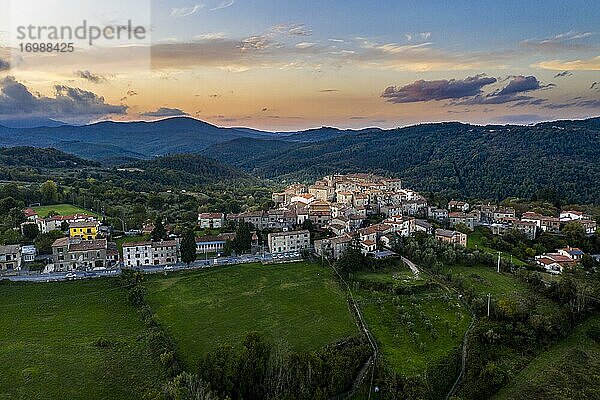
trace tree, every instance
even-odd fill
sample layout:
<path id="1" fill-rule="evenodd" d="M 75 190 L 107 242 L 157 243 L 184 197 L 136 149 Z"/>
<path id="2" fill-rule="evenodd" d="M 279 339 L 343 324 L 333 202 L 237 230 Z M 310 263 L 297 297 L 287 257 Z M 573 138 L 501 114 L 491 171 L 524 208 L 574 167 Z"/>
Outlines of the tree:
<path id="1" fill-rule="evenodd" d="M 576 222 L 568 222 L 562 230 L 566 237 L 569 245 L 574 246 L 582 246 L 583 242 L 584 242 L 586 237 L 586 233 L 584 227 L 580 223 Z"/>
<path id="2" fill-rule="evenodd" d="M 365 255 L 362 253 L 360 241 L 358 235 L 355 235 L 350 243 L 337 262 L 337 266 L 340 271 L 344 274 L 348 274 L 352 272 L 361 270 L 365 269 L 368 265 L 368 261 Z"/>
<path id="3" fill-rule="evenodd" d="M 35 246 L 40 254 L 52 254 L 52 245 L 56 239 L 63 237 L 63 232 L 56 230 L 47 233 L 39 234 L 34 241 Z"/>
<path id="4" fill-rule="evenodd" d="M 46 204 L 52 204 L 58 202 L 58 190 L 57 186 L 55 182 L 51 180 L 48 180 L 41 185 L 39 190 L 41 194 L 43 202 Z"/>
<path id="5" fill-rule="evenodd" d="M 186 232 L 182 241 L 180 249 L 181 253 L 181 258 L 184 263 L 189 264 L 196 260 L 196 243 L 194 231 L 191 229 Z"/>
<path id="6" fill-rule="evenodd" d="M 0 215 L 3 215 L 8 213 L 11 209 L 16 208 L 21 208 L 22 206 L 22 202 L 19 202 L 12 197 L 9 196 L 0 200 Z"/>
<path id="7" fill-rule="evenodd" d="M 158 217 L 155 222 L 154 227 L 154 228 L 151 233 L 151 237 L 152 241 L 156 241 L 165 240 L 167 237 L 167 233 L 162 221 L 162 217 Z"/>
<path id="8" fill-rule="evenodd" d="M 26 221 L 25 215 L 24 214 L 21 209 L 17 207 L 18 208 L 13 208 L 9 210 L 7 223 L 8 222 L 9 223 L 11 227 L 17 228 L 22 222 Z"/>
<path id="9" fill-rule="evenodd" d="M 23 225 L 22 231 L 23 235 L 27 240 L 32 241 L 39 235 L 39 229 L 37 224 L 33 223 L 28 223 Z"/>
<path id="10" fill-rule="evenodd" d="M 304 220 L 302 224 L 302 229 L 311 231 L 312 232 L 314 227 L 313 224 L 312 220 L 311 220 L 307 218 L 307 219 Z"/>
<path id="11" fill-rule="evenodd" d="M 236 230 L 236 237 L 233 244 L 233 249 L 237 252 L 235 253 L 241 254 L 250 250 L 251 249 L 252 237 L 249 224 L 244 221 L 240 221 Z"/>
<path id="12" fill-rule="evenodd" d="M 177 376 L 165 386 L 165 397 L 170 400 L 218 400 L 218 396 L 210 390 L 210 385 L 197 377 L 199 376 L 184 372 Z"/>
<path id="13" fill-rule="evenodd" d="M 226 240 L 224 245 L 223 252 L 224 255 L 229 256 L 232 254 L 233 246 L 232 241 L 228 239 L 229 240 Z"/>

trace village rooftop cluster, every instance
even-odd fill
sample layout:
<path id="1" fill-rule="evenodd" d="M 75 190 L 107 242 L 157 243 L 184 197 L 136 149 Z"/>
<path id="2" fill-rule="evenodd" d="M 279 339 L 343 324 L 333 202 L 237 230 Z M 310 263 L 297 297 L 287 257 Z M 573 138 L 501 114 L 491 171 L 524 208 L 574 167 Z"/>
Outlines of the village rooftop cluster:
<path id="1" fill-rule="evenodd" d="M 514 208 L 488 204 L 471 205 L 467 202 L 451 200 L 445 209 L 428 205 L 426 198 L 414 190 L 403 187 L 400 179 L 364 173 L 328 175 L 310 185 L 297 183 L 272 194 L 274 208 L 233 214 L 217 212 L 198 214 L 198 228 L 210 233 L 196 237 L 196 251 L 199 258 L 219 257 L 226 251 L 227 245 L 236 239 L 235 227 L 244 222 L 251 227 L 251 252 L 283 260 L 291 256 L 296 258 L 309 252 L 319 256 L 338 259 L 354 241 L 364 254 L 378 259 L 395 255 L 391 250 L 394 240 L 421 232 L 433 236 L 438 240 L 457 246 L 467 246 L 467 233 L 479 226 L 487 226 L 495 235 L 517 229 L 532 240 L 541 232 L 556 233 L 567 223 L 580 223 L 588 235 L 596 231 L 596 222 L 581 212 L 572 210 L 561 211 L 558 216 L 547 216 L 528 211 L 518 217 Z M 68 232 L 68 236 L 59 238 L 52 244 L 52 254 L 44 258 L 47 264 L 45 271 L 93 270 L 124 267 L 168 266 L 180 262 L 180 238 L 171 234 L 168 240 L 123 243 L 121 253 L 114 242 L 109 241 L 114 227 L 104 225 L 95 217 L 83 214 L 42 218 L 31 208 L 23 210 L 27 220 L 21 226 L 22 231 L 29 224 L 36 224 L 41 233 L 56 231 Z M 564 248 L 556 252 L 536 256 L 535 262 L 550 273 L 559 273 L 578 264 L 584 252 L 576 248 Z M 40 257 L 33 245 L 0 246 L 0 272 L 20 270 L 22 264 L 32 262 Z M 149 222 L 139 233 L 150 233 L 155 227 Z"/>

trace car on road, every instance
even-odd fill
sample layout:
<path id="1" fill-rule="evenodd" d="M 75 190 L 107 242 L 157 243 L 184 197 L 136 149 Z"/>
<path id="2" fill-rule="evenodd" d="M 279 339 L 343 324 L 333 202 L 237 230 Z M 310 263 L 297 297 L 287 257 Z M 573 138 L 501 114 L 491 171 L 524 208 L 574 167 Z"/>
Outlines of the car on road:
<path id="1" fill-rule="evenodd" d="M 162 269 L 167 270 L 173 270 L 174 268 L 174 267 L 169 265 L 167 266 L 166 266 Z"/>
<path id="2" fill-rule="evenodd" d="M 75 278 L 78 276 L 74 273 L 69 273 L 64 276 L 69 279 Z"/>

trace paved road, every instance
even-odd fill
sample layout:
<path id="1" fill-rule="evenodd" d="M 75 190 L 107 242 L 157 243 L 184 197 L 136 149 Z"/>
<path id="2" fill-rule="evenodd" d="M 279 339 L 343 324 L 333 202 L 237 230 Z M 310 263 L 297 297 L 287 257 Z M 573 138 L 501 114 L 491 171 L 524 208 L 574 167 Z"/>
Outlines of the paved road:
<path id="1" fill-rule="evenodd" d="M 208 268 L 220 266 L 259 262 L 266 263 L 280 263 L 301 261 L 303 257 L 297 252 L 291 252 L 289 253 L 273 254 L 267 253 L 260 255 L 245 255 L 233 257 L 221 257 L 195 261 L 189 265 L 181 263 L 166 266 L 162 265 L 158 266 L 143 266 L 135 268 L 146 273 L 156 273 Z M 60 272 L 29 274 L 23 272 L 18 275 L 0 275 L 0 279 L 7 279 L 11 281 L 44 282 L 49 282 L 86 279 L 120 275 L 121 271 L 120 267 L 117 268 L 94 271 L 80 271 Z"/>
<path id="2" fill-rule="evenodd" d="M 411 261 L 403 256 L 401 256 L 402 261 L 409 267 L 417 279 L 418 277 L 419 279 L 420 271 L 416 265 Z"/>

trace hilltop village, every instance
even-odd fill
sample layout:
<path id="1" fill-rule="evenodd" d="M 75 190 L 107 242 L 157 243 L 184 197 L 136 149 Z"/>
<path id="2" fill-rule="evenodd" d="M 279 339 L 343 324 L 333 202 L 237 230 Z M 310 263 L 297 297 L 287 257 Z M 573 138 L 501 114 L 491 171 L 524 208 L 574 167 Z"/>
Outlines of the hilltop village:
<path id="1" fill-rule="evenodd" d="M 541 233 L 558 234 L 566 224 L 574 223 L 580 225 L 587 235 L 596 232 L 596 222 L 584 213 L 573 210 L 564 210 L 554 217 L 530 211 L 518 215 L 514 208 L 485 203 L 472 205 L 464 201 L 452 200 L 443 208 L 431 206 L 423 195 L 402 185 L 401 179 L 363 173 L 340 175 L 328 175 L 310 185 L 298 183 L 290 185 L 281 192 L 272 193 L 272 208 L 238 213 L 198 213 L 196 243 L 197 258 L 207 260 L 231 255 L 260 254 L 263 262 L 267 256 L 270 261 L 298 259 L 311 253 L 317 256 L 338 259 L 351 245 L 358 246 L 363 254 L 375 258 L 393 257 L 392 246 L 397 239 L 420 233 L 433 236 L 438 240 L 458 246 L 467 246 L 469 233 L 479 226 L 486 226 L 494 235 L 501 235 L 512 230 L 518 231 L 531 240 Z M 182 238 L 172 233 L 155 240 L 126 241 L 119 246 L 111 239 L 114 228 L 103 224 L 97 216 L 80 213 L 66 216 L 56 215 L 42 218 L 30 207 L 23 211 L 27 220 L 21 224 L 21 232 L 27 231 L 34 224 L 40 233 L 65 232 L 66 236 L 59 235 L 51 245 L 51 254 L 40 254 L 34 245 L 16 245 L 0 246 L 0 272 L 20 271 L 21 266 L 36 261 L 43 261 L 45 271 L 100 270 L 122 267 L 170 266 L 181 261 L 180 247 Z M 577 248 L 559 248 L 555 252 L 536 255 L 532 261 L 548 272 L 555 273 L 577 266 L 584 252 Z M 240 225 L 247 226 L 247 246 L 234 246 Z M 134 233 L 155 237 L 156 224 L 150 222 Z"/>

